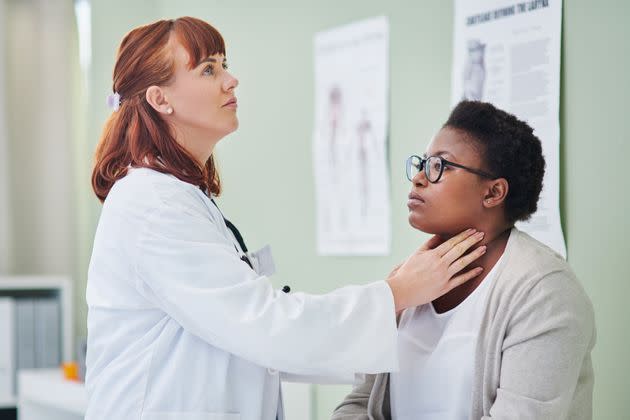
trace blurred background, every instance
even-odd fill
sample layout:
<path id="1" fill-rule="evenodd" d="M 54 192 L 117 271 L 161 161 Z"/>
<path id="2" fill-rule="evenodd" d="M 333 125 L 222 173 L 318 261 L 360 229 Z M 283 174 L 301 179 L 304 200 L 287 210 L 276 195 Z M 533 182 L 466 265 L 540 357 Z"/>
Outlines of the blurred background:
<path id="1" fill-rule="evenodd" d="M 217 153 L 224 189 L 220 206 L 243 233 L 251 250 L 271 243 L 278 270 L 272 281 L 279 287 L 287 283 L 295 290 L 319 293 L 350 283 L 363 283 L 384 278 L 391 268 L 427 238 L 407 225 L 406 197 L 409 187 L 403 171 L 406 156 L 421 152 L 449 114 L 452 53 L 453 3 L 445 0 L 339 1 L 155 0 L 0 0 L 0 276 L 53 275 L 70 277 L 72 315 L 70 335 L 76 344 L 86 335 L 85 278 L 100 206 L 90 187 L 92 156 L 103 124 L 110 111 L 105 105 L 105 96 L 111 92 L 113 63 L 119 42 L 131 28 L 159 19 L 190 15 L 204 19 L 219 29 L 226 40 L 230 69 L 241 82 L 238 88 L 240 129 L 219 144 Z M 599 338 L 593 353 L 595 374 L 594 419 L 628 419 L 630 378 L 630 317 L 625 310 L 630 294 L 629 241 L 630 191 L 626 167 L 630 149 L 627 109 L 630 92 L 629 2 L 622 0 L 565 0 L 563 11 L 560 122 L 561 214 L 569 261 L 594 304 Z M 321 257 L 316 254 L 315 204 L 312 159 L 313 101 L 313 34 L 335 26 L 379 15 L 390 18 L 390 128 L 388 157 L 391 182 L 392 250 L 387 257 Z M 311 418 L 325 420 L 350 387 L 339 385 L 315 385 L 309 388 Z"/>

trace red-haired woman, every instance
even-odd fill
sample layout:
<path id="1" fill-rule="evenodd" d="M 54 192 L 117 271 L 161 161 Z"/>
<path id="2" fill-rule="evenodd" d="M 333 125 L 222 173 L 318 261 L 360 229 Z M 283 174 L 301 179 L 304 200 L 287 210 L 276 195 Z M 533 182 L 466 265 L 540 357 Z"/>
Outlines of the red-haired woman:
<path id="1" fill-rule="evenodd" d="M 96 154 L 92 185 L 103 206 L 94 244 L 87 285 L 88 320 L 87 387 L 89 402 L 86 419 L 200 420 L 239 419 L 274 419 L 283 417 L 278 371 L 307 375 L 392 371 L 397 367 L 396 311 L 428 302 L 478 274 L 481 270 L 459 271 L 483 253 L 483 249 L 463 254 L 483 236 L 470 230 L 432 250 L 430 241 L 412 255 L 384 281 L 340 289 L 324 296 L 276 292 L 256 261 L 249 261 L 242 238 L 217 208 L 212 198 L 220 193 L 220 183 L 212 155 L 215 144 L 238 127 L 235 89 L 239 83 L 227 70 L 224 41 L 215 29 L 199 19 L 182 18 L 174 20 L 164 20 L 132 30 L 121 42 L 113 75 L 112 115 L 106 124 Z"/>

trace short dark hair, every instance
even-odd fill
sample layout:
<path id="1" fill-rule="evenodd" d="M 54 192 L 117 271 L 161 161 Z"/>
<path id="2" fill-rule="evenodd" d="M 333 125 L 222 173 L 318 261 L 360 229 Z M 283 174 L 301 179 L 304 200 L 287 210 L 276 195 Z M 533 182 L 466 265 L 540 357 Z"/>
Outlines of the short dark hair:
<path id="1" fill-rule="evenodd" d="M 527 123 L 518 119 L 513 115 L 499 109 L 489 103 L 474 101 L 462 101 L 453 110 L 443 127 L 460 130 L 469 136 L 478 146 L 487 171 L 496 176 L 508 180 L 509 188 L 505 203 L 506 217 L 510 223 L 528 220 L 537 209 L 537 204 L 543 185 L 545 165 L 541 142 Z"/>

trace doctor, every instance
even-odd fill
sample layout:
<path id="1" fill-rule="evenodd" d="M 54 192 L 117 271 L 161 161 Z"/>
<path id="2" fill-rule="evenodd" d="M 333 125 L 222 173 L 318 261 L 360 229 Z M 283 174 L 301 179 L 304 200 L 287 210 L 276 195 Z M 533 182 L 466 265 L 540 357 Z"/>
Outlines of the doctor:
<path id="1" fill-rule="evenodd" d="M 212 198 L 220 193 L 220 182 L 212 155 L 214 144 L 237 128 L 235 88 L 239 82 L 227 71 L 223 38 L 213 27 L 196 18 L 165 20 L 134 29 L 124 37 L 119 49 L 113 75 L 112 114 L 106 124 L 97 149 L 92 181 L 95 194 L 104 203 L 94 242 L 87 287 L 88 319 L 87 388 L 89 399 L 86 420 L 138 419 L 147 420 L 272 420 L 283 417 L 278 370 L 304 376 L 397 370 L 396 311 L 431 301 L 480 273 L 480 268 L 460 274 L 461 269 L 480 256 L 482 251 L 465 252 L 483 236 L 470 230 L 437 247 L 433 238 L 382 281 L 362 286 L 349 286 L 321 296 L 275 291 L 266 275 L 265 258 L 245 253 L 244 243 L 234 227 L 225 220 Z"/>

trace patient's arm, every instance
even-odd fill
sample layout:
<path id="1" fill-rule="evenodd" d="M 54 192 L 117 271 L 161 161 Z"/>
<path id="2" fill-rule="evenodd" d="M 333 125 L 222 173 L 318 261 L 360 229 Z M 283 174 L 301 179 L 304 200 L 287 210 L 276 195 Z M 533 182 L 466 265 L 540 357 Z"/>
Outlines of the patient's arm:
<path id="1" fill-rule="evenodd" d="M 357 381 L 352 391 L 334 411 L 331 420 L 374 420 L 374 413 L 368 413 L 370 397 L 379 401 L 374 401 L 379 407 L 378 412 L 390 407 L 383 407 L 382 397 L 388 398 L 386 385 L 389 374 L 382 374 L 376 375 L 367 373 L 364 377 Z M 376 392 L 380 395 L 371 395 Z M 376 418 L 385 418 L 378 415 Z"/>
<path id="2" fill-rule="evenodd" d="M 363 379 L 357 382 L 350 394 L 347 395 L 343 401 L 334 411 L 331 420 L 367 420 L 369 419 L 367 411 L 369 398 L 375 382 L 376 375 L 372 374 L 365 374 Z"/>
<path id="3" fill-rule="evenodd" d="M 552 273 L 543 281 L 546 286 L 532 289 L 529 294 L 521 299 L 522 304 L 509 325 L 503 342 L 499 384 L 494 401 L 489 411 L 490 416 L 484 416 L 483 419 L 592 419 L 591 403 L 593 378 L 590 355 L 595 339 L 593 311 L 589 301 L 571 279 L 562 273 Z"/>

